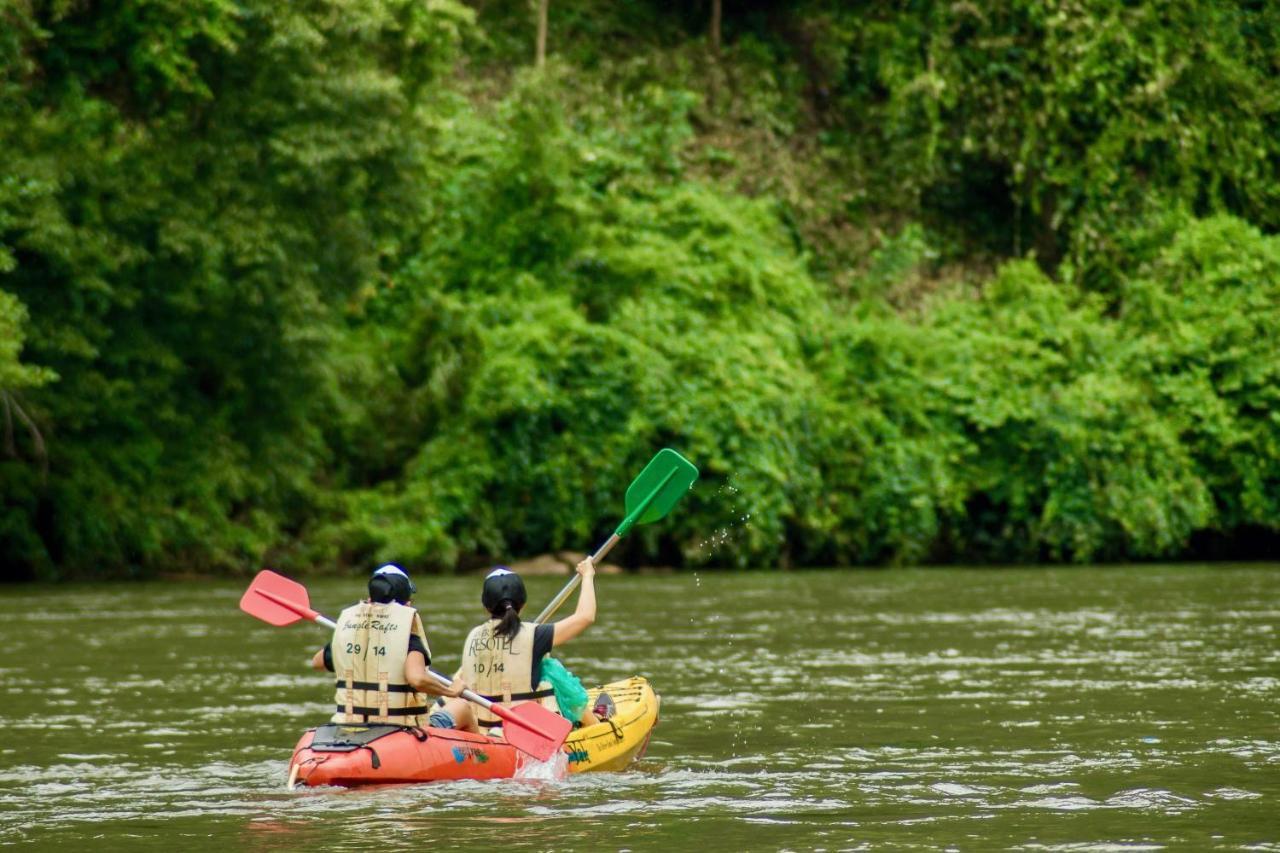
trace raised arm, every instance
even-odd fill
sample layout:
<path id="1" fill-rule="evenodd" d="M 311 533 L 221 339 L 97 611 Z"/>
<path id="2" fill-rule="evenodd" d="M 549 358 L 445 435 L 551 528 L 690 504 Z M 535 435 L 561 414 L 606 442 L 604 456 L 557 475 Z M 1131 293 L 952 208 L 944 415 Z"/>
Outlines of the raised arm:
<path id="1" fill-rule="evenodd" d="M 553 623 L 554 632 L 553 647 L 559 646 L 578 636 L 594 623 L 596 615 L 596 598 L 594 586 L 595 567 L 589 556 L 577 565 L 576 570 L 582 578 L 576 610 L 572 615 Z"/>

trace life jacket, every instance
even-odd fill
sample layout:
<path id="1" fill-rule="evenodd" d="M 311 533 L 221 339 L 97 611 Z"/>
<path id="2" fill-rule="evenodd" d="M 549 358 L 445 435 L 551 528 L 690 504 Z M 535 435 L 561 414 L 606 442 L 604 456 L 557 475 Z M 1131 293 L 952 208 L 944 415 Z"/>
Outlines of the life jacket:
<path id="1" fill-rule="evenodd" d="M 426 695 L 417 692 L 405 681 L 404 670 L 410 635 L 415 633 L 427 648 L 425 632 L 417 610 L 397 603 L 363 602 L 343 610 L 338 618 L 331 646 L 335 675 L 335 712 L 330 722 L 347 724 L 386 723 L 408 726 L 426 725 L 428 711 Z"/>
<path id="2" fill-rule="evenodd" d="M 509 707 L 528 701 L 536 701 L 553 711 L 559 710 L 550 683 L 542 679 L 539 684 L 533 684 L 534 644 L 535 625 L 524 623 L 514 637 L 497 637 L 494 632 L 501 620 L 492 619 L 471 630 L 464 644 L 460 675 L 475 691 L 491 701 Z M 502 720 L 487 709 L 475 705 L 474 710 L 479 725 L 486 728 L 501 726 Z"/>

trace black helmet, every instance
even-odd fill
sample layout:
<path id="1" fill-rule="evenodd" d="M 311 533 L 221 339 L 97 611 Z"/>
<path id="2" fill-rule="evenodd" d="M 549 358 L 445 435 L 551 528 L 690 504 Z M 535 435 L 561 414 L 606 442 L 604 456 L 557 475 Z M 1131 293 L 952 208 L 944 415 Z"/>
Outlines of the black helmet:
<path id="1" fill-rule="evenodd" d="M 368 588 L 370 600 L 376 603 L 388 603 L 392 601 L 406 605 L 416 591 L 416 587 L 402 568 L 393 564 L 387 564 L 374 571 L 368 583 Z"/>
<path id="2" fill-rule="evenodd" d="M 485 578 L 482 594 L 482 605 L 492 614 L 504 600 L 510 602 L 518 610 L 526 603 L 527 594 L 521 577 L 506 567 L 500 566 L 492 570 Z"/>

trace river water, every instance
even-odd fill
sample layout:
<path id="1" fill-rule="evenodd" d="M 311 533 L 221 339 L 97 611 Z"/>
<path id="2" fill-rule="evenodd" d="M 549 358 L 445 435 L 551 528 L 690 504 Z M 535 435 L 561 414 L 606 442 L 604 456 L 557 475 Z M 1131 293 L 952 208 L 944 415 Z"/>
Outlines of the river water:
<path id="1" fill-rule="evenodd" d="M 575 776 L 561 782 L 469 782 L 359 790 L 286 791 L 285 763 L 300 731 L 324 718 L 332 684 L 304 664 L 326 635 L 309 623 L 274 629 L 238 612 L 243 583 L 209 582 L 0 589 L 0 661 L 5 697 L 0 706 L 0 845 L 136 850 L 415 849 L 426 845 L 517 850 L 1179 849 L 1280 850 L 1280 566 L 719 573 L 602 577 L 598 625 L 560 655 L 584 680 L 601 682 L 640 672 L 663 694 L 663 717 L 645 758 L 629 772 Z M 455 668 L 465 630 L 480 619 L 478 578 L 421 579 L 419 600 L 439 667 Z M 312 605 L 333 616 L 363 590 L 360 578 L 312 582 Z M 530 579 L 531 610 L 548 600 L 560 581 Z"/>

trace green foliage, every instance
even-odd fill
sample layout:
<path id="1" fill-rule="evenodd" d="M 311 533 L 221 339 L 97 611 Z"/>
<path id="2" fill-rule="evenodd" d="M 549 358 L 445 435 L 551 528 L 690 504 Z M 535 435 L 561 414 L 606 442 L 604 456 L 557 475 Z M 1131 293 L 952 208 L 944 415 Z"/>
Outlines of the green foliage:
<path id="1" fill-rule="evenodd" d="M 615 554 L 627 562 L 730 566 L 1143 558 L 1184 554 L 1197 534 L 1280 533 L 1280 237 L 1280 96 L 1274 82 L 1280 21 L 1268 4 L 1148 3 L 830 4 L 727 8 L 722 54 L 706 52 L 704 8 L 594 2 L 553 12 L 551 63 L 520 72 L 532 48 L 528 7 L 503 1 L 474 11 L 452 0 L 317 0 L 284 6 L 258 0 L 160 0 L 143 4 L 0 4 L 0 409 L 0 562 L 20 576 L 142 575 L 167 568 L 243 571 L 265 562 L 295 570 L 387 559 L 440 570 L 601 541 L 621 517 L 623 488 L 659 446 L 676 446 L 703 469 L 698 487 L 664 523 L 636 529 Z M 938 289 L 932 277 L 957 260 L 967 270 Z"/>
<path id="2" fill-rule="evenodd" d="M 1123 328 L 1103 317 L 1099 302 L 1048 280 L 1033 264 L 1019 261 L 1002 269 L 977 302 L 954 301 L 938 311 L 929 324 L 941 338 L 949 370 L 928 380 L 942 396 L 940 406 L 970 445 L 960 467 L 970 491 L 963 516 L 952 522 L 958 552 L 1023 560 L 1168 555 L 1184 545 L 1190 533 L 1211 521 L 1209 494 L 1178 434 L 1134 370 Z"/>
<path id="3" fill-rule="evenodd" d="M 671 443 L 700 461 L 705 473 L 699 489 L 663 529 L 641 530 L 622 555 L 631 560 L 752 564 L 896 562 L 928 559 L 1019 560 L 1148 557 L 1178 554 L 1196 530 L 1260 521 L 1220 515 L 1214 482 L 1176 410 L 1156 389 L 1146 351 L 1153 331 L 1069 283 L 1055 283 L 1029 261 L 1009 264 L 973 298 L 940 298 L 915 322 L 870 305 L 853 313 L 833 312 L 781 229 L 777 210 L 653 168 L 683 136 L 679 132 L 640 148 L 613 133 L 617 117 L 561 115 L 555 79 L 527 82 L 496 109 L 502 144 L 487 121 L 460 122 L 443 147 L 454 154 L 439 196 L 471 202 L 445 219 L 390 290 L 367 305 L 378 326 L 413 330 L 393 347 L 403 400 L 429 401 L 429 414 L 389 420 L 416 424 L 394 442 L 406 450 L 402 472 L 357 493 L 321 537 L 360 546 L 346 558 L 416 558 L 441 569 L 494 556 L 594 543 L 618 520 L 618 491 L 658 445 Z M 914 270 L 929 247 L 919 228 L 888 243 L 866 275 L 869 289 L 883 291 Z M 733 542 L 724 552 L 706 545 L 719 537 Z M 1195 313 L 1178 313 L 1179 324 L 1200 323 Z M 725 497 L 739 488 L 747 506 Z M 1168 260 L 1150 264 L 1162 276 Z"/>
<path id="4" fill-rule="evenodd" d="M 415 190 L 428 163 L 416 110 L 429 102 L 417 95 L 449 66 L 449 50 L 470 13 L 451 4 L 329 2 L 290 6 L 212 1 L 115 8 L 95 5 L 7 6 L 0 79 L 6 94 L 0 120 L 0 143 L 13 165 L 0 191 L 0 233 L 5 287 L 28 304 L 31 358 L 55 370 L 62 380 L 28 396 L 49 443 L 48 484 L 35 483 L 20 465 L 0 469 L 0 490 L 28 534 L 16 540 L 0 534 L 0 560 L 30 572 L 149 571 L 175 560 L 186 566 L 242 566 L 255 563 L 310 501 L 310 480 L 327 453 L 314 420 L 332 394 L 334 312 L 357 287 L 381 275 L 380 265 L 421 211 Z"/>
<path id="5" fill-rule="evenodd" d="M 1280 513 L 1280 341 L 1275 334 L 1280 322 L 1280 238 L 1263 236 L 1256 228 L 1227 216 L 1191 223 L 1163 253 L 1126 287 L 1123 320 L 1135 338 L 1143 379 L 1152 386 L 1159 405 L 1179 433 L 1183 447 L 1195 458 L 1200 475 L 1211 489 L 1218 516 L 1216 527 L 1229 531 L 1249 524 L 1275 530 Z"/>
<path id="6" fill-rule="evenodd" d="M 846 317 L 834 317 L 830 331 L 812 357 L 822 394 L 808 426 L 812 443 L 809 451 L 818 469 L 814 499 L 797 523 L 806 548 L 805 562 L 822 564 L 916 562 L 931 556 L 948 512 L 959 509 L 965 494 L 956 471 L 967 446 L 962 435 L 939 424 L 937 408 L 927 392 L 926 377 L 946 368 L 928 332 L 883 310 L 867 309 Z"/>
<path id="7" fill-rule="evenodd" d="M 415 417 L 418 452 L 404 463 L 404 477 L 355 494 L 332 540 L 363 544 L 379 557 L 411 557 L 441 568 L 484 555 L 538 551 L 574 543 L 584 548 L 619 520 L 622 488 L 662 443 L 674 443 L 699 460 L 707 483 L 734 479 L 749 484 L 763 505 L 748 529 L 738 560 L 773 559 L 786 548 L 786 521 L 795 495 L 807 492 L 794 435 L 809 384 L 800 339 L 823 306 L 793 247 L 776 236 L 776 217 L 767 204 L 726 196 L 696 184 L 656 182 L 642 164 L 666 160 L 676 132 L 644 142 L 617 139 L 608 123 L 570 130 L 549 101 L 555 81 L 531 81 L 498 108 L 500 135 L 486 122 L 460 122 L 442 148 L 458 159 L 445 164 L 439 198 L 469 201 L 448 211 L 397 282 L 367 306 L 379 326 L 408 330 L 388 347 L 411 412 L 421 400 L 442 415 Z M 643 559 L 679 559 L 672 540 L 692 546 L 713 527 L 734 522 L 733 510 L 700 491 L 658 532 L 638 530 L 627 545 Z"/>
<path id="8" fill-rule="evenodd" d="M 1279 227 L 1280 93 L 1273 80 L 1280 53 L 1280 17 L 1274 4 L 1223 4 L 1184 0 L 1169 3 L 1051 2 L 876 4 L 847 7 L 819 1 L 801 7 L 810 24 L 823 82 L 834 90 L 831 118 L 850 133 L 845 143 L 859 147 L 891 194 L 884 200 L 929 217 L 938 227 L 965 229 L 973 242 L 990 241 L 1001 251 L 1033 249 L 1047 266 L 1068 255 L 1097 282 L 1114 283 L 1125 265 L 1115 236 L 1127 232 L 1134 220 L 1176 206 L 1201 213 L 1229 210 L 1267 227 Z"/>
<path id="9" fill-rule="evenodd" d="M 24 328 L 27 318 L 25 307 L 13 296 L 0 290 L 0 391 L 12 392 L 40 386 L 56 378 L 55 374 L 46 369 L 21 363 L 19 358 L 24 342 Z"/>

